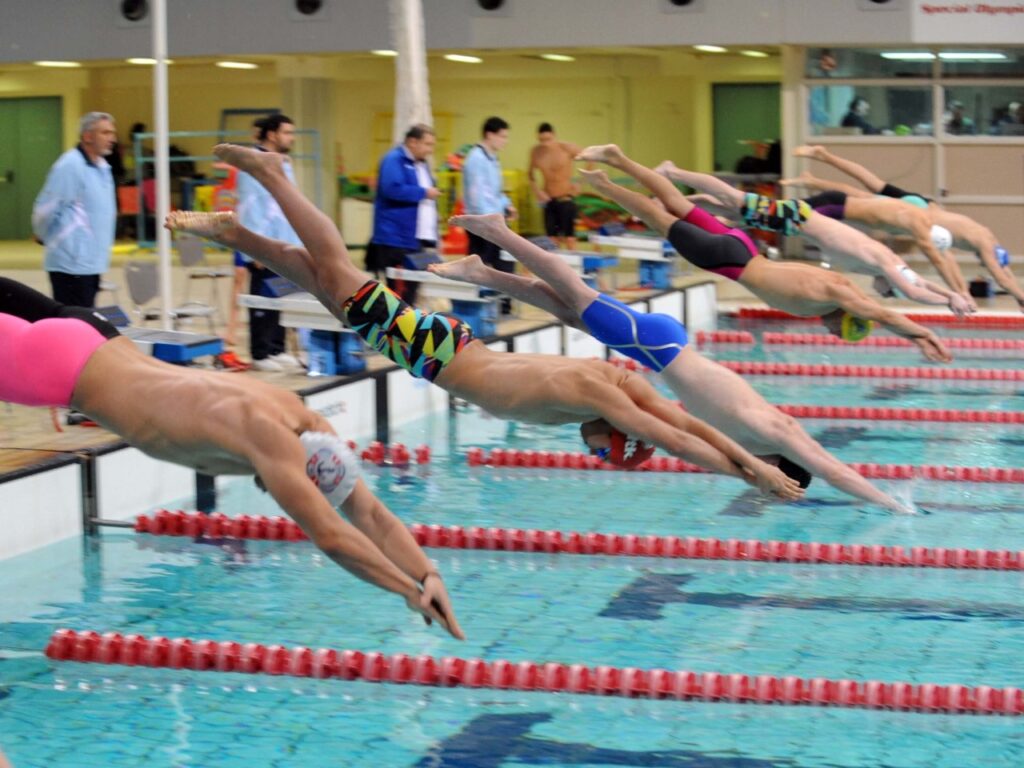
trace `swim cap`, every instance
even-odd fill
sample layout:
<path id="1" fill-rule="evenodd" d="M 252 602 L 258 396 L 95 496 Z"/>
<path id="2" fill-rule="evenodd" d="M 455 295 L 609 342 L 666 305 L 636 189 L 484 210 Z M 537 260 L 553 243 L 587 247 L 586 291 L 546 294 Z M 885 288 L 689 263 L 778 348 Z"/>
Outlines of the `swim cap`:
<path id="1" fill-rule="evenodd" d="M 655 447 L 648 444 L 638 438 L 631 437 L 612 427 L 609 437 L 611 444 L 610 450 L 605 460 L 614 465 L 627 469 L 634 469 L 651 457 L 655 451 Z"/>
<path id="2" fill-rule="evenodd" d="M 858 342 L 864 339 L 871 333 L 873 326 L 872 321 L 854 316 L 848 313 L 844 313 L 841 322 L 841 331 L 840 335 L 843 340 L 849 342 Z"/>
<path id="3" fill-rule="evenodd" d="M 336 507 L 340 506 L 351 494 L 359 477 L 359 470 L 356 458 L 346 444 L 336 435 L 328 433 L 306 431 L 299 436 L 306 452 L 306 473 L 331 504 Z"/>
<path id="4" fill-rule="evenodd" d="M 781 457 L 777 465 L 779 470 L 792 479 L 796 480 L 802 489 L 807 488 L 810 484 L 813 477 L 811 473 L 803 467 L 789 460 L 785 457 Z"/>
<path id="5" fill-rule="evenodd" d="M 930 234 L 933 245 L 940 250 L 946 250 L 951 247 L 953 239 L 951 234 L 948 229 L 938 225 L 932 225 Z"/>
<path id="6" fill-rule="evenodd" d="M 997 246 L 995 250 L 996 258 L 1000 267 L 1008 267 L 1010 263 L 1010 255 L 1008 251 L 1001 246 Z"/>

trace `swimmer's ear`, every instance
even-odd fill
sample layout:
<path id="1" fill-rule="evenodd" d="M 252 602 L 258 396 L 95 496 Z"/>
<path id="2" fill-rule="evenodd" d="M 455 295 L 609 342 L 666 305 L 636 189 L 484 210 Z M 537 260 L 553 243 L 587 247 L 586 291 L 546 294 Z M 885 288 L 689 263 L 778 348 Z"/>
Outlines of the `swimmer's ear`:
<path id="1" fill-rule="evenodd" d="M 265 485 L 259 475 L 254 475 L 253 479 L 255 484 L 259 490 L 265 493 L 267 489 Z"/>

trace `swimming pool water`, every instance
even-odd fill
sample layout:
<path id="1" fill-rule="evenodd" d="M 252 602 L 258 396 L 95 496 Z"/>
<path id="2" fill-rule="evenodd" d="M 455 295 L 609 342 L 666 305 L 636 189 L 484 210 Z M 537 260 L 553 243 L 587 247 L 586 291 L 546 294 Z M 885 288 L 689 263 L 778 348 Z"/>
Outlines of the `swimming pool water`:
<path id="1" fill-rule="evenodd" d="M 108 531 L 85 545 L 72 539 L 0 564 L 0 742 L 16 766 L 488 766 L 651 765 L 732 768 L 892 766 L 1018 766 L 1024 759 L 1024 737 L 1018 719 L 615 699 L 534 693 L 425 688 L 48 662 L 40 652 L 56 626 L 405 653 L 728 672 L 1020 686 L 1024 634 L 1024 573 L 866 568 L 433 550 L 469 639 L 461 644 L 424 625 L 397 600 L 343 573 L 307 543 L 199 542 Z M 576 429 L 507 423 L 461 407 L 453 419 L 433 416 L 396 429 L 393 440 L 433 446 L 434 462 L 410 469 L 366 468 L 367 482 L 405 522 L 673 535 L 1024 549 L 1024 492 L 1019 485 L 920 481 L 879 483 L 932 513 L 913 517 L 894 516 L 846 497 L 817 481 L 800 504 L 768 502 L 739 481 L 706 475 L 469 468 L 463 458 L 470 446 L 581 450 Z M 993 425 L 807 420 L 804 426 L 844 461 L 1024 466 L 1024 428 Z M 947 407 L 1020 409 L 1024 384 L 899 381 L 896 392 L 873 380 L 749 378 L 772 402 Z M 226 485 L 218 505 L 227 514 L 279 514 L 278 508 L 247 479 Z"/>

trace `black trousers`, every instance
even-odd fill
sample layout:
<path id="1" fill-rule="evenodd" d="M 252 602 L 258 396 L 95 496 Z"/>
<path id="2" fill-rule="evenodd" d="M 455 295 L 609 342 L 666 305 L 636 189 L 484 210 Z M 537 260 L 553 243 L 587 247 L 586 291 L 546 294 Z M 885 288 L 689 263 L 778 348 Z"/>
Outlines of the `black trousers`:
<path id="1" fill-rule="evenodd" d="M 396 293 L 408 304 L 415 306 L 419 286 L 419 282 L 386 278 L 386 271 L 388 267 L 405 268 L 405 256 L 410 253 L 415 253 L 424 248 L 433 247 L 437 244 L 421 241 L 421 249 L 416 250 L 371 242 L 368 246 L 366 261 L 367 270 L 372 271 L 378 280 L 385 281 L 387 286 Z"/>
<path id="2" fill-rule="evenodd" d="M 250 335 L 250 355 L 253 360 L 260 360 L 285 352 L 285 329 L 279 323 L 280 312 L 273 310 L 249 309 Z M 277 276 L 272 270 L 255 266 L 251 263 L 247 265 L 250 274 L 250 293 L 254 295 L 267 295 L 264 290 L 264 281 Z"/>
<path id="3" fill-rule="evenodd" d="M 472 233 L 468 233 L 468 252 L 479 256 L 484 263 L 498 271 L 509 273 L 513 273 L 515 268 L 515 262 L 500 259 L 500 248 L 495 244 Z M 511 301 L 508 297 L 501 299 L 501 314 L 511 314 Z"/>
<path id="4" fill-rule="evenodd" d="M 95 304 L 95 298 L 99 290 L 100 280 L 100 275 L 77 275 L 59 272 L 48 272 L 54 300 L 64 305 L 92 308 Z"/>

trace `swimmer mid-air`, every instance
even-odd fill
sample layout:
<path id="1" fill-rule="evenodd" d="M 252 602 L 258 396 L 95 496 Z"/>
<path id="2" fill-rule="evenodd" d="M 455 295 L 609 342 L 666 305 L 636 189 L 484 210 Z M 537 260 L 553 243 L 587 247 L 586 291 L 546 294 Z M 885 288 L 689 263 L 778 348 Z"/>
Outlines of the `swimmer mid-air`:
<path id="1" fill-rule="evenodd" d="M 526 266 L 537 278 L 499 272 L 484 265 L 475 254 L 452 262 L 430 265 L 427 269 L 442 276 L 496 290 L 550 312 L 567 325 L 586 331 L 609 347 L 657 371 L 687 409 L 766 461 L 776 462 L 783 471 L 806 486 L 814 475 L 845 492 L 895 512 L 912 512 L 914 508 L 887 495 L 830 454 L 805 432 L 796 420 L 770 405 L 741 376 L 705 357 L 689 344 L 685 327 L 677 320 L 665 314 L 639 312 L 591 288 L 559 255 L 544 250 L 509 230 L 501 216 L 454 216 L 449 223 L 463 227 L 501 247 Z"/>
<path id="2" fill-rule="evenodd" d="M 0 400 L 27 405 L 72 406 L 149 455 L 211 475 L 256 475 L 259 482 L 329 558 L 359 578 L 404 598 L 407 606 L 429 621 L 437 621 L 455 637 L 464 639 L 439 573 L 404 525 L 360 478 L 358 462 L 324 417 L 305 407 L 296 395 L 259 381 L 172 365 L 145 355 L 99 314 L 86 309 L 65 306 L 16 281 L 0 277 Z M 340 517 L 334 508 L 339 506 L 348 519 Z"/>
<path id="3" fill-rule="evenodd" d="M 602 361 L 573 359 L 556 356 L 494 352 L 473 337 L 469 327 L 453 316 L 416 310 L 353 265 L 336 226 L 287 181 L 276 157 L 232 145 L 219 145 L 214 152 L 222 159 L 254 175 L 277 200 L 306 247 L 302 248 L 263 238 L 237 225 L 232 214 L 171 213 L 165 225 L 172 229 L 186 230 L 245 251 L 316 296 L 332 314 L 354 329 L 371 346 L 414 375 L 427 379 L 456 396 L 475 404 L 501 418 L 542 423 L 584 423 L 586 442 L 596 452 L 626 444 L 615 437 L 629 436 L 718 473 L 738 477 L 785 499 L 796 499 L 802 494 L 798 484 L 699 420 L 682 412 L 642 378 Z M 627 464 L 621 450 L 611 452 L 614 463 Z"/>
<path id="4" fill-rule="evenodd" d="M 696 266 L 735 280 L 771 306 L 798 316 L 810 317 L 819 316 L 827 328 L 837 336 L 843 336 L 844 317 L 874 321 L 917 345 L 928 360 L 948 363 L 953 357 L 934 333 L 870 299 L 845 276 L 812 265 L 771 261 L 761 256 L 748 236 L 739 229 L 729 228 L 691 202 L 664 176 L 631 160 L 615 144 L 586 148 L 576 159 L 605 163 L 630 175 L 654 193 L 664 207 L 647 197 L 612 183 L 603 171 L 579 171 L 591 185 L 667 239 L 681 255 Z M 787 222 L 796 229 L 811 209 L 791 201 L 794 205 L 757 213 Z"/>

